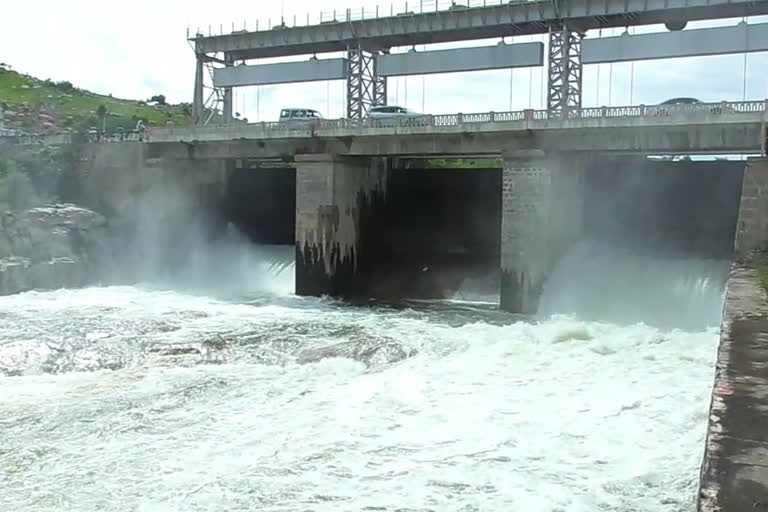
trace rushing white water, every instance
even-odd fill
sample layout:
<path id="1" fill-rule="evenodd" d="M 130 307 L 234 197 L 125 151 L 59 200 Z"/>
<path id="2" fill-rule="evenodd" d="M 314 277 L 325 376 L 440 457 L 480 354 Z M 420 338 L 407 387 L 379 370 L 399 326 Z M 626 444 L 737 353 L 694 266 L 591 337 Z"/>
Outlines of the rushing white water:
<path id="1" fill-rule="evenodd" d="M 635 323 L 609 324 L 556 315 L 536 323 L 484 308 L 444 303 L 403 309 L 346 307 L 335 302 L 291 297 L 289 278 L 267 279 L 272 264 L 258 264 L 251 271 L 247 300 L 217 299 L 205 294 L 136 287 L 117 287 L 25 294 L 0 298 L 0 441 L 0 511 L 92 511 L 378 510 L 673 511 L 692 510 L 705 431 L 718 319 L 690 332 Z M 349 341 L 395 341 L 417 354 L 396 363 L 370 366 L 338 357 L 300 366 L 295 358 L 302 349 Z M 175 356 L 157 352 L 168 345 L 197 348 L 199 353 Z M 614 297 L 632 297 L 632 288 L 616 288 Z M 262 282 L 267 292 L 253 293 Z"/>
<path id="2" fill-rule="evenodd" d="M 641 321 L 663 328 L 701 329 L 719 323 L 724 297 L 724 288 L 731 262 L 723 260 L 699 260 L 677 257 L 643 256 L 629 249 L 620 249 L 583 241 L 570 251 L 554 271 L 546 283 L 539 310 L 544 316 L 559 313 L 573 313 L 584 319 L 609 321 L 624 324 Z"/>

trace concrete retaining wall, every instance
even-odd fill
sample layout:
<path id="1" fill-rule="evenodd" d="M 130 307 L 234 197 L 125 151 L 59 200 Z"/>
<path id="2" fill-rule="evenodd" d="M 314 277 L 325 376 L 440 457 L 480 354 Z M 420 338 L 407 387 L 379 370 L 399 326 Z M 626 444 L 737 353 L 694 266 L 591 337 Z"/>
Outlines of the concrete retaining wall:
<path id="1" fill-rule="evenodd" d="M 705 453 L 702 467 L 697 510 L 701 512 L 734 511 L 768 511 L 768 404 L 768 304 L 764 290 L 759 285 L 755 270 L 735 266 L 728 283 L 712 399 Z"/>
<path id="2" fill-rule="evenodd" d="M 768 249 L 768 159 L 762 158 L 748 160 L 745 168 L 738 222 L 737 227 L 735 248 L 738 255 L 743 256 L 756 249 Z"/>

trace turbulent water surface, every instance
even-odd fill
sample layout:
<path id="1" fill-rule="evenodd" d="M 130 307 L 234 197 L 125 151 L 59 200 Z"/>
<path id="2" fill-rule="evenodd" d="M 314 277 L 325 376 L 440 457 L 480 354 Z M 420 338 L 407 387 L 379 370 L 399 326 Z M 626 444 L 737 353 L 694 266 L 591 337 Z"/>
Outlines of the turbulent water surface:
<path id="1" fill-rule="evenodd" d="M 550 282 L 543 302 L 551 314 L 539 319 L 523 319 L 464 302 L 414 303 L 406 307 L 355 308 L 327 300 L 292 297 L 291 265 L 258 265 L 251 269 L 250 291 L 227 289 L 227 296 L 188 288 L 114 287 L 23 294 L 0 299 L 0 511 L 233 511 L 237 510 L 312 511 L 371 510 L 692 511 L 707 419 L 722 290 L 708 279 L 721 279 L 722 266 L 704 264 L 700 278 L 683 278 L 665 306 L 686 310 L 691 296 L 703 314 L 684 314 L 683 330 L 671 328 L 669 314 L 657 325 L 624 315 L 605 324 L 586 302 L 604 299 L 609 287 L 577 297 L 565 275 Z M 327 358 L 300 364 L 302 350 L 348 342 L 380 346 L 399 344 L 410 357 L 394 362 Z M 638 296 L 622 282 L 609 291 L 629 302 Z"/>

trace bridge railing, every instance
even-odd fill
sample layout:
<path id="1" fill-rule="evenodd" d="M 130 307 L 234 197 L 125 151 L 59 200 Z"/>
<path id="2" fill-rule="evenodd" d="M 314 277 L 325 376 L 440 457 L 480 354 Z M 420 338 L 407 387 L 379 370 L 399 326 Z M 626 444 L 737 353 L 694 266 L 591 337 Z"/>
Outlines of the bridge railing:
<path id="1" fill-rule="evenodd" d="M 547 2 L 551 0 L 406 0 L 401 0 L 392 2 L 374 5 L 322 11 L 313 13 L 293 14 L 278 17 L 239 22 L 225 25 L 198 27 L 195 36 L 218 36 L 242 32 L 282 30 L 288 28 L 312 26 L 337 23 L 345 23 L 382 18 L 415 16 L 439 12 L 449 12 L 519 3 L 538 2 Z M 188 28 L 188 37 L 192 35 Z"/>
<path id="2" fill-rule="evenodd" d="M 326 119 L 309 122 L 268 122 L 228 125 L 211 125 L 200 127 L 173 127 L 147 128 L 146 133 L 128 132 L 121 134 L 96 134 L 76 135 L 67 133 L 47 135 L 24 134 L 0 135 L 0 143 L 25 145 L 34 144 L 66 144 L 78 137 L 92 143 L 110 143 L 152 141 L 152 133 L 163 134 L 163 140 L 177 139 L 243 138 L 243 130 L 247 130 L 247 138 L 274 137 L 306 137 L 319 136 L 339 130 L 354 130 L 374 128 L 445 128 L 466 126 L 499 125 L 530 122 L 547 121 L 549 127 L 557 127 L 557 123 L 567 123 L 574 120 L 607 119 L 660 119 L 678 116 L 707 116 L 707 119 L 730 115 L 762 114 L 768 117 L 768 101 L 754 101 L 640 106 L 625 106 L 570 109 L 565 117 L 552 115 L 545 110 L 532 110 L 434 115 L 356 120 L 344 119 Z"/>

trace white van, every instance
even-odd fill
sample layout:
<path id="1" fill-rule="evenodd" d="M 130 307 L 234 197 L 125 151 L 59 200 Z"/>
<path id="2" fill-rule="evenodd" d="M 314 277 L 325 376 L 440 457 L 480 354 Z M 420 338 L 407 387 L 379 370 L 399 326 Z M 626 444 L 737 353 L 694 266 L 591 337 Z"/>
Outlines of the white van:
<path id="1" fill-rule="evenodd" d="M 308 122 L 317 121 L 323 119 L 322 115 L 316 110 L 300 108 L 288 108 L 281 111 L 279 122 Z"/>
<path id="2" fill-rule="evenodd" d="M 424 115 L 419 113 L 414 112 L 403 107 L 392 105 L 381 105 L 372 107 L 369 112 L 367 117 L 371 119 L 384 119 L 408 117 L 418 117 Z"/>

